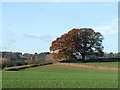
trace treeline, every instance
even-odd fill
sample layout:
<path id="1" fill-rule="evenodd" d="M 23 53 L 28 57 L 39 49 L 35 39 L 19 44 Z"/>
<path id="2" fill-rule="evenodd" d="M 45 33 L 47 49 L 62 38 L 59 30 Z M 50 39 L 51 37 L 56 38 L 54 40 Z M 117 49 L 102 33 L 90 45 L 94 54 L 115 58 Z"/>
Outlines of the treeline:
<path id="1" fill-rule="evenodd" d="M 43 63 L 41 64 L 48 62 L 53 62 L 49 60 L 46 60 L 46 55 L 49 55 L 51 53 L 47 52 L 43 52 L 38 54 L 38 53 L 33 54 L 27 53 L 22 54 L 21 52 L 0 52 L 2 57 L 1 58 L 2 61 L 0 67 L 2 68 L 16 66 L 20 66 L 30 64 L 39 64 Z"/>
<path id="2" fill-rule="evenodd" d="M 48 52 L 43 52 L 38 54 L 38 53 L 33 54 L 27 53 L 21 54 L 23 53 L 17 52 L 0 52 L 2 55 L 2 59 L 3 63 L 5 61 L 21 61 L 19 60 L 28 61 L 42 61 L 46 60 L 46 56 L 48 56 L 51 54 Z M 87 58 L 120 58 L 120 52 L 116 53 L 111 52 L 109 53 L 103 53 L 105 54 L 101 57 L 93 55 L 87 56 Z M 81 55 L 76 55 L 77 58 L 81 58 Z M 47 59 L 50 59 L 52 60 L 52 56 L 50 56 L 51 57 Z"/>
<path id="3" fill-rule="evenodd" d="M 101 58 L 120 58 L 120 51 L 119 53 L 115 53 L 112 52 L 108 53 L 104 53 L 104 55 L 102 56 L 90 55 L 85 56 L 88 58 L 86 59 L 89 59 L 94 58 L 92 59 Z M 79 55 L 77 55 L 75 56 L 79 59 L 83 58 Z"/>
<path id="4" fill-rule="evenodd" d="M 38 60 L 44 60 L 46 56 L 47 55 L 51 53 L 47 52 L 43 52 L 38 54 L 36 52 L 35 54 L 25 53 L 23 54 L 19 52 L 0 52 L 2 53 L 2 57 L 3 61 L 6 60 L 10 60 L 14 61 L 25 60 L 31 61 Z"/>
<path id="5" fill-rule="evenodd" d="M 23 53 L 17 52 L 0 52 L 1 56 L 1 58 L 0 58 L 2 62 L 0 62 L 0 66 L 2 69 L 6 67 L 19 66 L 31 64 L 43 64 L 51 62 L 50 63 L 56 62 L 57 61 L 53 59 L 53 54 L 48 52 L 43 52 L 38 54 L 38 53 L 33 54 L 27 53 L 21 54 Z M 107 58 L 120 58 L 120 51 L 119 53 L 115 53 L 112 52 L 108 53 L 103 53 L 105 54 L 101 57 L 95 56 L 93 55 L 87 56 L 88 61 L 90 59 L 95 59 L 104 58 L 102 59 Z M 68 60 L 77 60 L 82 59 L 81 55 L 76 55 L 77 58 L 72 58 Z"/>
<path id="6" fill-rule="evenodd" d="M 103 59 L 104 58 L 120 58 L 120 52 L 116 53 L 111 52 L 109 53 L 104 53 Z"/>
<path id="7" fill-rule="evenodd" d="M 109 58 L 111 61 L 111 59 L 115 60 L 118 59 L 116 60 L 120 59 L 120 51 L 119 53 L 115 53 L 112 52 L 108 53 L 104 53 L 103 56 L 89 55 L 86 56 L 86 59 L 87 61 L 92 60 L 96 60 L 96 61 L 100 59 L 101 61 L 101 59 L 104 60 L 108 60 L 109 62 Z M 75 57 L 70 57 L 72 58 L 66 59 L 62 58 L 58 60 L 54 58 L 53 57 L 53 53 L 48 54 L 50 55 L 46 55 L 46 60 L 51 60 L 56 62 L 57 61 L 67 61 L 65 60 L 70 61 L 77 61 L 82 60 L 82 56 L 79 54 L 75 54 Z"/>

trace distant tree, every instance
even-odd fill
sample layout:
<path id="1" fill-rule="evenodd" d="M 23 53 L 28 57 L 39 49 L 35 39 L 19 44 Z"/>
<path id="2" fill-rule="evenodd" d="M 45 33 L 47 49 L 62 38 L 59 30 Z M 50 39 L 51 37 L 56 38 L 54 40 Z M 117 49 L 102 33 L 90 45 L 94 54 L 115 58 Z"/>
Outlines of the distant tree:
<path id="1" fill-rule="evenodd" d="M 109 58 L 113 58 L 114 55 L 113 52 L 110 52 L 109 54 Z"/>
<path id="2" fill-rule="evenodd" d="M 118 52 L 117 55 L 118 58 L 120 58 L 120 52 Z"/>
<path id="3" fill-rule="evenodd" d="M 50 51 L 53 52 L 54 58 L 60 59 L 64 58 L 65 59 L 69 59 L 72 55 L 72 57 L 75 56 L 76 53 L 80 53 L 82 57 L 83 60 L 85 60 L 87 55 L 94 55 L 92 54 L 99 56 L 103 56 L 103 49 L 104 47 L 102 45 L 103 36 L 102 35 L 100 32 L 95 32 L 93 29 L 89 28 L 83 28 L 79 29 L 73 29 L 71 30 L 67 33 L 58 38 L 54 41 L 53 40 L 52 44 L 50 48 Z"/>

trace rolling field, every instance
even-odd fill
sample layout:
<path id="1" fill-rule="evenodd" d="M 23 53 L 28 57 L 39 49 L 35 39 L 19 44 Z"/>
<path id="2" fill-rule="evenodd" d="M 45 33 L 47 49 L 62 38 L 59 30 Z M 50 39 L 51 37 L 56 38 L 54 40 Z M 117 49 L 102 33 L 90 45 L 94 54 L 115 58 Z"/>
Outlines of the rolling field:
<path id="1" fill-rule="evenodd" d="M 94 69 L 80 68 L 67 66 L 53 65 L 45 65 L 47 66 L 42 66 L 25 69 L 24 69 L 20 71 L 3 71 L 3 80 L 2 82 L 3 88 L 117 88 L 118 86 L 118 73 L 117 71 L 101 70 Z"/>

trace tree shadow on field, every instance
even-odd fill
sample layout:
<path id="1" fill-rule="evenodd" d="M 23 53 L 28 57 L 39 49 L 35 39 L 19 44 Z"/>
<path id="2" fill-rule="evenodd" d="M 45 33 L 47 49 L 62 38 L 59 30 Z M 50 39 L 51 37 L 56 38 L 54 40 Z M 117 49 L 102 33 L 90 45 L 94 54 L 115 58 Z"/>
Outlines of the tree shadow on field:
<path id="1" fill-rule="evenodd" d="M 96 58 L 98 59 L 92 58 L 94 59 L 90 58 L 92 59 L 83 60 L 83 59 L 69 60 L 63 60 L 58 62 L 63 63 L 86 63 L 99 62 L 120 62 L 120 58 Z"/>

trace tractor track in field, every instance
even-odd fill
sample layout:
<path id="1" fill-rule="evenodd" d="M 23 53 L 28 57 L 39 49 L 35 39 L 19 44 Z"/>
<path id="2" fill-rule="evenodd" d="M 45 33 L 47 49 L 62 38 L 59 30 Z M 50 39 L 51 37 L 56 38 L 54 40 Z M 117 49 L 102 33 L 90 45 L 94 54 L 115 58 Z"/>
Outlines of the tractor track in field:
<path id="1" fill-rule="evenodd" d="M 120 69 L 116 68 L 106 67 L 101 66 L 89 65 L 78 64 L 66 63 L 55 63 L 51 65 L 60 65 L 65 66 L 76 67 L 81 68 L 79 67 L 84 68 L 89 68 L 94 69 L 107 70 L 116 71 L 120 70 Z"/>

